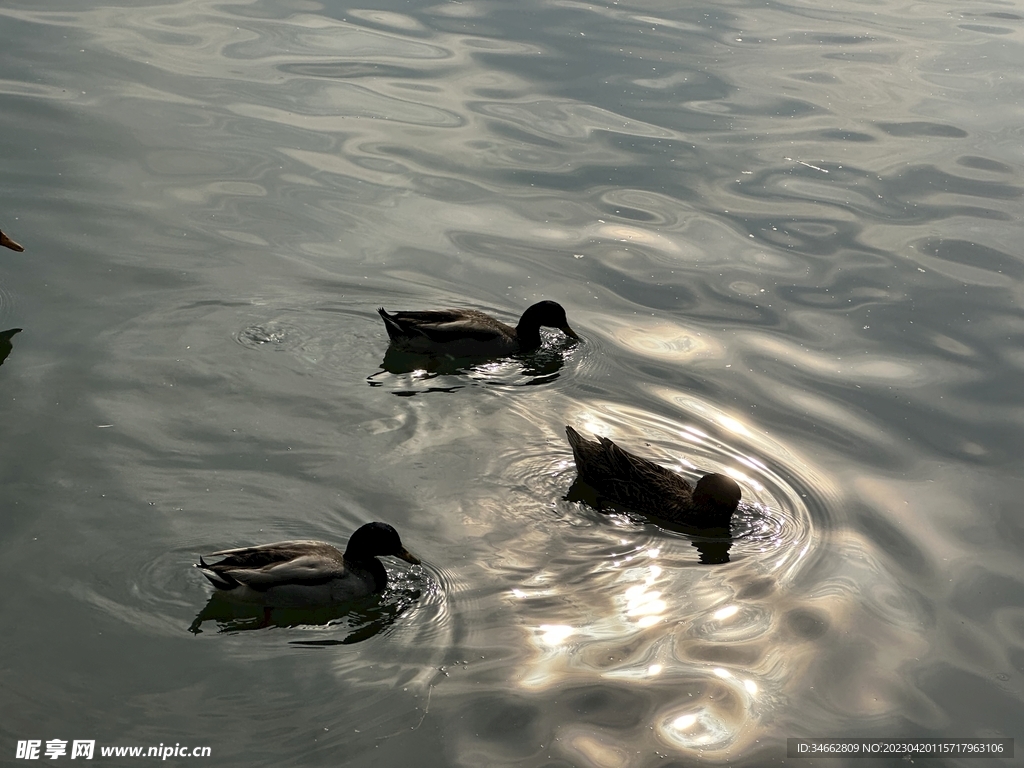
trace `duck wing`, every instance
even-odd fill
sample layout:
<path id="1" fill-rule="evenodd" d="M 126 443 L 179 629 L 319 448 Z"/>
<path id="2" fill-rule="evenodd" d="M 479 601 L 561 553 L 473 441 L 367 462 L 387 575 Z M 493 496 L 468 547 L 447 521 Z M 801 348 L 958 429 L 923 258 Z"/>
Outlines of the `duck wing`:
<path id="1" fill-rule="evenodd" d="M 206 557 L 219 557 L 224 558 L 214 565 L 229 567 L 245 567 L 258 568 L 281 563 L 299 557 L 316 554 L 330 558 L 331 553 L 338 554 L 338 550 L 332 546 L 323 542 L 312 540 L 289 540 L 267 544 L 223 550 L 212 553 Z"/>
<path id="2" fill-rule="evenodd" d="M 473 310 L 460 310 L 404 311 L 389 313 L 380 307 L 379 312 L 384 322 L 390 338 L 394 340 L 422 337 L 435 344 L 445 344 L 467 339 L 483 343 L 514 338 L 514 329 L 483 313 Z"/>
<path id="3" fill-rule="evenodd" d="M 687 493 L 693 492 L 689 482 L 674 472 L 651 461 L 629 453 L 607 438 L 599 437 L 598 439 L 608 461 L 614 465 L 616 479 L 623 483 L 643 484 L 668 489 L 672 488 Z"/>
<path id="4" fill-rule="evenodd" d="M 291 585 L 311 586 L 322 584 L 341 577 L 347 571 L 342 563 L 336 563 L 313 556 L 305 556 L 259 568 L 245 568 L 233 567 L 221 572 L 220 575 L 227 576 L 236 581 L 258 591 L 264 591 L 272 587 Z"/>
<path id="5" fill-rule="evenodd" d="M 271 544 L 219 551 L 209 557 L 223 557 L 219 562 L 209 564 L 201 557 L 199 567 L 216 586 L 228 588 L 242 584 L 259 591 L 282 585 L 316 585 L 342 577 L 346 572 L 342 554 L 335 548 L 322 542 L 308 541 L 288 541 Z"/>
<path id="6" fill-rule="evenodd" d="M 651 461 L 634 455 L 621 448 L 608 438 L 598 437 L 597 441 L 588 441 L 570 427 L 566 427 L 569 442 L 573 449 L 578 472 L 583 479 L 596 488 L 626 498 L 634 496 L 654 496 L 663 498 L 667 496 L 688 496 L 693 492 L 689 482 L 679 475 Z"/>

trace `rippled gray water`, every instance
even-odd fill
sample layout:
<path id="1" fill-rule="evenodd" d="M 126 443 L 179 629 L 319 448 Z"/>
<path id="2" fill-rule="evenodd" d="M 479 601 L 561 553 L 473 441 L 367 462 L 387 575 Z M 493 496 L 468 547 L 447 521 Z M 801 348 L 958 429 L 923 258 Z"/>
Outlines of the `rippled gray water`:
<path id="1" fill-rule="evenodd" d="M 754 766 L 784 760 L 787 736 L 1013 736 L 1024 721 L 1023 411 L 1024 263 L 1021 259 L 1023 12 L 1016 3 L 866 3 L 448 2 L 351 7 L 313 0 L 80 3 L 67 0 L 7 0 L 0 9 L 0 225 L 28 250 L 0 254 L 0 329 L 21 328 L 0 368 L 3 641 L 1 753 L 12 760 L 18 740 L 93 739 L 100 745 L 209 745 L 214 765 L 679 766 L 704 762 Z M 362 521 L 390 521 L 425 566 L 389 563 L 390 589 L 352 613 L 277 615 L 271 625 L 208 600 L 210 588 L 191 566 L 199 552 L 290 537 L 343 541 Z M 622 514 L 605 515 L 564 497 L 575 476 L 563 425 L 613 439 L 686 474 L 728 471 L 745 490 L 727 563 L 702 564 L 697 540 Z M 375 308 L 476 307 L 511 320 L 538 298 L 558 299 L 586 342 L 574 347 L 553 334 L 539 354 L 460 369 L 410 370 L 386 362 L 387 337 Z"/>

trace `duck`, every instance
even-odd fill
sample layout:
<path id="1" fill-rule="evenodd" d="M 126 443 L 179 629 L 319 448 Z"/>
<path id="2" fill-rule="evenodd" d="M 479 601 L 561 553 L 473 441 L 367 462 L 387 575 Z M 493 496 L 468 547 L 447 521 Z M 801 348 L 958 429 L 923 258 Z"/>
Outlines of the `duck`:
<path id="1" fill-rule="evenodd" d="M 0 331 L 0 366 L 7 359 L 13 348 L 12 337 L 23 330 L 20 328 L 12 328 L 4 331 Z"/>
<path id="2" fill-rule="evenodd" d="M 23 252 L 25 248 L 12 239 L 1 230 L 0 231 L 0 245 L 11 249 L 17 252 Z"/>
<path id="3" fill-rule="evenodd" d="M 344 553 L 324 541 L 296 540 L 218 551 L 200 558 L 196 567 L 222 595 L 242 602 L 270 607 L 291 608 L 326 606 L 357 600 L 382 591 L 387 586 L 388 574 L 377 556 L 393 556 L 415 565 L 422 562 L 404 547 L 396 530 L 385 522 L 371 522 L 360 527 L 351 535 Z M 224 558 L 214 563 L 208 563 L 205 558 Z"/>
<path id="4" fill-rule="evenodd" d="M 580 337 L 569 326 L 564 308 L 555 301 L 546 300 L 534 304 L 526 309 L 517 325 L 512 327 L 480 311 L 465 309 L 452 309 L 425 311 L 403 311 L 388 313 L 382 306 L 378 311 L 385 324 L 392 346 L 409 352 L 446 354 L 453 357 L 467 357 L 482 356 L 495 357 L 534 351 L 540 347 L 541 341 L 539 330 L 542 326 L 556 328 L 573 340 L 579 341 Z"/>
<path id="5" fill-rule="evenodd" d="M 704 529 L 727 529 L 741 499 L 741 487 L 731 478 L 723 474 L 706 474 L 693 486 L 682 476 L 647 459 L 631 454 L 607 438 L 598 436 L 596 441 L 587 440 L 570 426 L 566 426 L 568 441 L 572 449 L 579 479 L 605 497 L 626 507 L 656 518 L 680 525 Z"/>

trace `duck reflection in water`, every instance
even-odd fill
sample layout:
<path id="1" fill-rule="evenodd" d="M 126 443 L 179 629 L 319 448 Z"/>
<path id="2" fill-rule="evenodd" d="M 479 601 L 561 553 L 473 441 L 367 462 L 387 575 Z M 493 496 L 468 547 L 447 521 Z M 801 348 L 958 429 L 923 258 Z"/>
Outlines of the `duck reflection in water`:
<path id="1" fill-rule="evenodd" d="M 641 513 L 659 526 L 689 535 L 700 554 L 700 562 L 709 564 L 727 562 L 731 539 L 731 520 L 741 498 L 740 486 L 724 474 L 706 474 L 693 486 L 685 478 L 653 462 L 627 452 L 608 439 L 600 436 L 595 442 L 587 440 L 571 427 L 566 426 L 567 437 L 574 455 L 578 476 L 566 497 L 568 501 L 582 501 L 602 512 L 610 505 Z"/>
<path id="2" fill-rule="evenodd" d="M 354 644 L 368 639 L 388 629 L 411 607 L 419 600 L 420 590 L 401 590 L 391 595 L 389 589 L 384 593 L 337 605 L 300 608 L 275 608 L 242 603 L 215 592 L 190 625 L 188 631 L 197 635 L 203 632 L 202 625 L 206 622 L 215 622 L 218 634 L 270 628 L 320 627 L 329 627 L 333 632 L 344 633 L 339 640 L 337 634 L 326 640 L 296 641 L 292 644 L 318 646 Z"/>
<path id="3" fill-rule="evenodd" d="M 296 623 L 295 612 L 304 613 L 316 623 L 343 615 L 359 601 L 383 591 L 388 586 L 388 574 L 377 556 L 395 556 L 417 566 L 421 561 L 406 550 L 394 528 L 383 522 L 373 522 L 362 526 L 352 534 L 344 553 L 324 542 L 307 540 L 286 541 L 263 545 L 218 551 L 207 557 L 222 559 L 209 563 L 201 556 L 196 567 L 216 589 L 214 597 L 193 623 L 193 629 L 209 618 L 239 619 L 238 609 L 228 607 L 224 600 L 250 607 L 242 616 L 254 614 L 253 607 L 258 607 L 262 620 L 256 626 L 269 626 L 276 623 L 273 611 L 278 610 L 278 620 L 290 626 Z M 339 615 L 335 609 L 346 606 Z"/>
<path id="4" fill-rule="evenodd" d="M 469 373 L 486 373 L 488 366 L 496 366 L 501 364 L 489 362 L 489 358 L 471 357 L 452 357 L 445 355 L 412 352 L 390 345 L 381 363 L 382 370 L 393 375 L 405 375 L 414 374 L 418 379 L 427 380 L 443 376 L 456 376 Z M 555 381 L 565 363 L 563 352 L 560 348 L 542 348 L 532 352 L 515 354 L 514 358 L 521 366 L 518 373 L 528 379 L 524 385 L 536 385 Z M 377 373 L 368 377 L 372 385 L 380 385 L 375 380 Z M 445 391 L 453 391 L 461 386 L 435 388 Z"/>
<path id="5" fill-rule="evenodd" d="M 13 349 L 12 342 L 12 337 L 23 330 L 20 328 L 15 328 L 0 332 L 0 366 L 7 358 Z"/>

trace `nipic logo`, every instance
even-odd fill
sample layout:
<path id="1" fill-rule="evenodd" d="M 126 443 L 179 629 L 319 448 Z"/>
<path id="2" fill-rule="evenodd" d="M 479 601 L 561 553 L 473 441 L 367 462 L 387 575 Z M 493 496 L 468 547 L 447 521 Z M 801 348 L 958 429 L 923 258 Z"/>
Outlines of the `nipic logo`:
<path id="1" fill-rule="evenodd" d="M 40 751 L 43 746 L 42 740 L 18 740 L 16 754 L 16 759 L 40 759 Z M 71 744 L 70 759 L 78 758 L 93 759 L 95 746 L 95 740 L 73 740 Z M 43 756 L 50 759 L 57 759 L 68 754 L 68 741 L 60 739 L 51 739 L 46 741 Z"/>
<path id="2" fill-rule="evenodd" d="M 64 757 L 72 759 L 93 759 L 96 751 L 96 740 L 75 740 L 70 742 L 70 753 L 68 740 L 61 739 L 37 740 L 18 740 L 15 759 L 35 760 L 46 758 L 54 760 Z M 188 747 L 176 742 L 173 746 L 162 743 L 158 746 L 101 746 L 99 750 L 101 757 L 154 757 L 165 760 L 171 757 L 210 757 L 212 751 L 210 747 Z"/>

